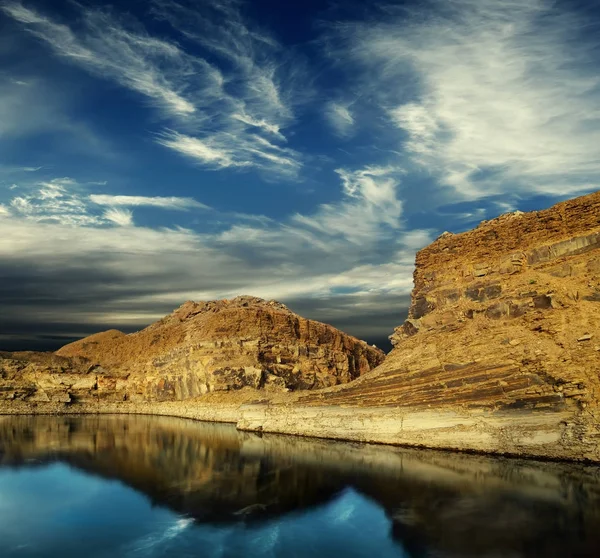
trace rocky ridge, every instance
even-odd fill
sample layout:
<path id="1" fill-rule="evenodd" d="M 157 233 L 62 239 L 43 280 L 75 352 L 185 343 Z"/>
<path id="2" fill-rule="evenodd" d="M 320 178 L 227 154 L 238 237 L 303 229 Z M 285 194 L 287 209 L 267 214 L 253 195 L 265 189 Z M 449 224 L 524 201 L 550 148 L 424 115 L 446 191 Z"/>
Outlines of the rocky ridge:
<path id="1" fill-rule="evenodd" d="M 371 391 L 378 404 L 400 403 L 424 407 L 447 404 L 503 409 L 553 409 L 570 405 L 593 414 L 599 402 L 600 340 L 600 192 L 560 204 L 545 211 L 508 214 L 481 224 L 477 229 L 456 235 L 446 233 L 417 254 L 411 305 L 408 318 L 391 336 L 394 349 L 381 367 L 364 381 L 339 393 L 348 402 L 354 389 L 359 391 L 362 404 L 372 404 Z"/>
<path id="2" fill-rule="evenodd" d="M 72 402 L 161 401 L 187 400 L 211 392 L 238 390 L 245 387 L 278 391 L 314 389 L 351 381 L 384 361 L 383 352 L 328 325 L 302 318 L 278 302 L 249 297 L 238 297 L 234 299 L 206 302 L 187 302 L 166 317 L 138 332 L 127 335 L 115 330 L 99 333 L 63 347 L 54 354 L 24 353 L 0 353 L 0 398 L 16 400 L 68 403 Z"/>
<path id="3" fill-rule="evenodd" d="M 206 316 L 225 316 L 232 302 L 200 304 L 188 303 L 163 321 L 132 336 L 110 331 L 64 348 L 55 355 L 93 364 L 108 374 L 123 374 L 124 386 L 137 386 L 124 392 L 117 387 L 106 389 L 107 404 L 98 411 L 172 414 L 200 419 L 236 422 L 239 429 L 361 441 L 600 462 L 600 191 L 537 212 L 505 214 L 461 235 L 446 233 L 417 254 L 410 316 L 391 336 L 395 347 L 382 364 L 383 355 L 325 325 L 305 324 L 283 308 L 263 301 L 244 314 L 246 299 L 238 300 L 233 307 L 249 330 L 234 320 Z M 194 399 L 183 403 L 170 401 L 204 393 L 202 386 L 213 395 L 222 388 L 278 385 L 265 374 L 294 381 L 288 388 L 319 387 L 323 389 L 277 396 L 244 398 Z M 251 383 L 253 360 L 244 360 L 248 355 L 270 364 L 257 386 Z M 209 339 L 211 344 L 200 344 L 190 353 L 178 350 L 192 339 Z M 32 412 L 29 404 L 18 402 L 6 412 Z M 191 370 L 204 370 L 198 383 L 189 379 Z M 114 404 L 123 393 L 136 395 L 125 403 Z M 78 412 L 54 402 L 63 412 Z M 278 330 L 277 342 L 267 335 Z M 277 306 L 263 317 L 267 305 Z"/>
<path id="4" fill-rule="evenodd" d="M 546 211 L 506 214 L 460 235 L 446 233 L 417 254 L 410 316 L 391 338 L 395 347 L 380 367 L 350 385 L 305 396 L 297 403 L 298 413 L 303 413 L 303 428 L 318 432 L 319 426 L 307 427 L 306 420 L 324 405 L 354 408 L 352 417 L 345 417 L 348 438 L 369 436 L 370 440 L 496 452 L 600 460 L 600 192 L 558 204 Z M 246 426 L 251 429 L 258 422 L 268 429 L 290 428 L 290 421 L 272 410 L 247 416 Z M 360 421 L 370 421 L 372 433 L 368 435 L 360 426 Z M 347 422 L 358 416 L 355 428 Z"/>

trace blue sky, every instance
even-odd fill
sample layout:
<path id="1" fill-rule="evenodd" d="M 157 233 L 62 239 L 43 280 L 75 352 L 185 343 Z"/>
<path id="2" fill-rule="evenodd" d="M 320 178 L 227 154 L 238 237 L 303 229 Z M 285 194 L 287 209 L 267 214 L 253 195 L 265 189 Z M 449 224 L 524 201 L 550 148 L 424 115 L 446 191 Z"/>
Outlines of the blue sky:
<path id="1" fill-rule="evenodd" d="M 402 322 L 409 301 L 415 252 L 446 230 L 459 232 L 507 211 L 536 209 L 596 189 L 600 172 L 600 20 L 596 5 L 577 2 L 534 0 L 471 0 L 400 2 L 150 0 L 115 3 L 0 0 L 0 348 L 59 346 L 64 341 L 104 328 L 139 329 L 189 299 L 204 300 L 247 294 L 278 299 L 305 316 L 329 322 L 361 338 L 380 343 Z"/>

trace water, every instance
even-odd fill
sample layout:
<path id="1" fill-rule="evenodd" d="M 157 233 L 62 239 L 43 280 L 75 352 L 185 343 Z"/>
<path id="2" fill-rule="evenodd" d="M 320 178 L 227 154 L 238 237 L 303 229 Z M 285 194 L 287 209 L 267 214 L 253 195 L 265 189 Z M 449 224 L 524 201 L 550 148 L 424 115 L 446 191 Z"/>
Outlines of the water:
<path id="1" fill-rule="evenodd" d="M 0 557 L 42 557 L 113 558 L 124 557 L 200 557 L 205 558 L 270 557 L 370 557 L 600 557 L 600 468 L 582 465 L 537 462 L 324 441 L 237 432 L 234 427 L 168 418 L 107 416 L 101 417 L 0 417 Z"/>

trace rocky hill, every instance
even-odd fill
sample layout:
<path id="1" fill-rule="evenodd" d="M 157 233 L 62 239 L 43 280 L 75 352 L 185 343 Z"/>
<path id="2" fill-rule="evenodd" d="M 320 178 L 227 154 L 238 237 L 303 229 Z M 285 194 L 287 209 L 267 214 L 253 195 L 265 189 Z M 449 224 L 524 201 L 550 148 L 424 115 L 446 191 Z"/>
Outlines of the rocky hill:
<path id="1" fill-rule="evenodd" d="M 307 396 L 298 403 L 295 417 L 280 415 L 274 410 L 248 412 L 242 426 L 252 429 L 258 423 L 265 430 L 296 432 L 292 423 L 299 420 L 305 433 L 328 436 L 336 435 L 306 418 L 318 414 L 313 407 L 340 406 L 338 421 L 344 425 L 339 437 L 462 449 L 600 460 L 600 192 L 561 203 L 545 211 L 506 214 L 463 234 L 446 233 L 417 254 L 410 316 L 391 336 L 395 347 L 380 367 L 349 385 Z M 332 416 L 327 424 L 337 424 Z"/>
<path id="2" fill-rule="evenodd" d="M 507 214 L 482 224 L 474 230 L 456 235 L 446 233 L 417 254 L 411 305 L 408 318 L 390 338 L 395 347 L 384 364 L 369 380 L 342 392 L 347 399 L 354 388 L 364 404 L 395 402 L 419 406 L 447 404 L 499 408 L 551 409 L 570 404 L 591 414 L 599 402 L 600 342 L 600 192 L 560 204 L 545 211 Z M 371 401 L 367 389 L 380 394 Z"/>
<path id="3" fill-rule="evenodd" d="M 99 333 L 63 347 L 53 355 L 34 353 L 0 353 L 0 398 L 43 402 L 108 401 L 162 401 L 185 400 L 210 392 L 235 390 L 248 386 L 252 388 L 283 391 L 321 388 L 351 381 L 381 363 L 384 358 L 383 352 L 328 325 L 302 318 L 279 303 L 251 297 L 239 297 L 234 299 L 199 303 L 187 302 L 171 314 L 141 331 L 127 335 L 115 330 Z"/>
<path id="4" fill-rule="evenodd" d="M 21 400 L 0 407 L 0 412 L 33 412 L 29 401 L 50 400 L 52 412 L 79 412 L 91 409 L 77 401 L 105 402 L 92 409 L 101 412 L 141 412 L 236 422 L 239 429 L 374 442 L 600 462 L 600 195 L 600 191 L 538 212 L 505 214 L 461 235 L 446 233 L 417 254 L 412 301 L 408 319 L 391 335 L 395 347 L 384 361 L 383 353 L 324 324 L 303 320 L 278 303 L 243 297 L 230 301 L 187 303 L 158 323 L 130 336 L 110 330 L 60 349 L 46 364 L 42 374 L 30 355 L 0 356 L 0 398 Z M 263 389 L 260 397 L 238 399 L 230 391 L 247 386 Z"/>

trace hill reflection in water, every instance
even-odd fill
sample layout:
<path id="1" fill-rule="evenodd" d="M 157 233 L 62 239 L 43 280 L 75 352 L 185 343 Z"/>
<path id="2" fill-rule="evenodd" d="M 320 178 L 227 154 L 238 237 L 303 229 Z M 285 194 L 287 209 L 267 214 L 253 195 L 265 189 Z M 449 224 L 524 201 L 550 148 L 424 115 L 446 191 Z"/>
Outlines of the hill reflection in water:
<path id="1" fill-rule="evenodd" d="M 0 417 L 0 555 L 5 556 L 333 556 L 491 556 L 530 557 L 600 556 L 600 467 L 506 459 L 238 432 L 233 426 L 161 417 L 124 416 L 42 417 Z"/>

